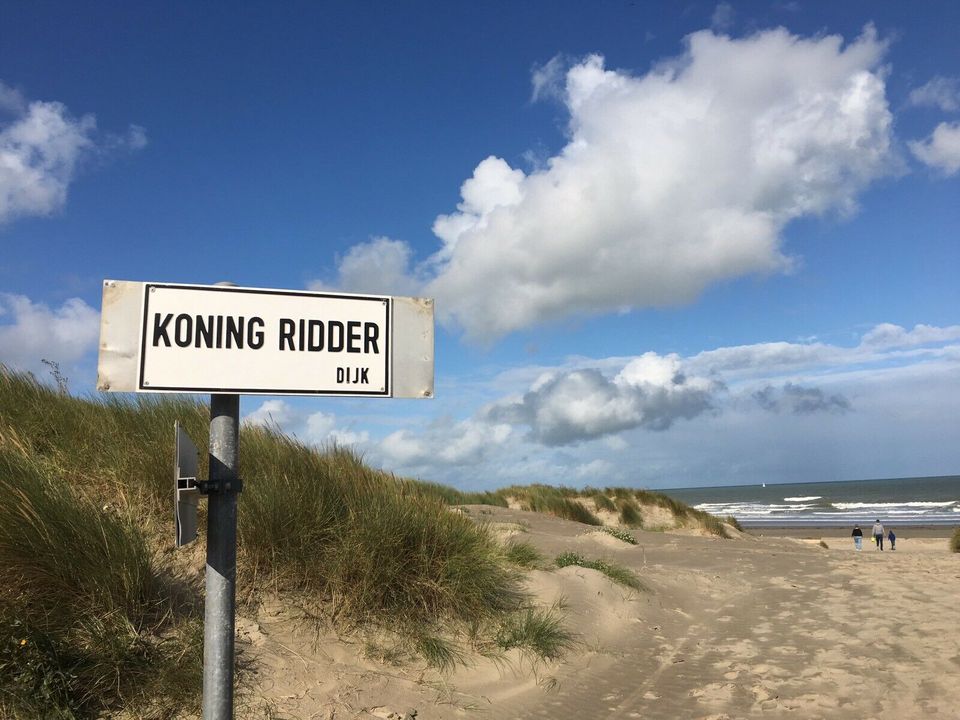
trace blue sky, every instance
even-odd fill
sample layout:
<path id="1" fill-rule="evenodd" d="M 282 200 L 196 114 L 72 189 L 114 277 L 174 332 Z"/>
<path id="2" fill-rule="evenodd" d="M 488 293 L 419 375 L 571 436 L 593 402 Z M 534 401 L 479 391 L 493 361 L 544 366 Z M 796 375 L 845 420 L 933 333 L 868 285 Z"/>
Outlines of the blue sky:
<path id="1" fill-rule="evenodd" d="M 960 398 L 960 242 L 960 63 L 955 36 L 960 10 L 956 3 L 640 3 L 622 2 L 366 3 L 24 3 L 5 3 L 0 45 L 0 363 L 46 375 L 41 358 L 59 361 L 75 394 L 94 394 L 100 289 L 103 278 L 207 284 L 226 279 L 245 286 L 429 295 L 437 299 L 436 399 L 428 401 L 244 397 L 247 422 L 275 422 L 307 442 L 352 444 L 369 461 L 390 470 L 471 489 L 532 482 L 661 487 L 960 473 L 956 407 Z"/>

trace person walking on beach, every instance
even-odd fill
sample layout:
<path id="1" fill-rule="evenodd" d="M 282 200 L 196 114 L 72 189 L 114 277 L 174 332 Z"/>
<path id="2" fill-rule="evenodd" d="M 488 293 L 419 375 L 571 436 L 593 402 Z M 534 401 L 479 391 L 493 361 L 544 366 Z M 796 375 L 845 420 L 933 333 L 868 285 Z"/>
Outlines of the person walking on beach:
<path id="1" fill-rule="evenodd" d="M 854 540 L 855 546 L 856 551 L 862 551 L 862 542 L 863 534 L 858 524 L 854 528 L 852 532 L 852 536 Z"/>
<path id="2" fill-rule="evenodd" d="M 872 533 L 879 551 L 883 551 L 884 528 L 879 519 L 877 519 L 872 529 Z"/>
<path id="3" fill-rule="evenodd" d="M 887 539 L 889 540 L 890 546 L 891 551 L 895 551 L 896 536 L 893 530 L 891 528 L 888 533 Z"/>

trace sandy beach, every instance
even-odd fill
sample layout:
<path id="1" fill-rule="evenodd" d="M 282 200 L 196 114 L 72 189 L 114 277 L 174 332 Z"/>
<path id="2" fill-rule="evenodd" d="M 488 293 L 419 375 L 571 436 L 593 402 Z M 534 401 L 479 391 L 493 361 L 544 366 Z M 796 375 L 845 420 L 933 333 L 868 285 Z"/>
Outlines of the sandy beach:
<path id="1" fill-rule="evenodd" d="M 862 552 L 855 552 L 847 530 L 803 532 L 791 527 L 782 538 L 766 527 L 763 537 L 747 534 L 728 541 L 693 531 L 635 532 L 639 544 L 633 546 L 582 524 L 519 510 L 470 506 L 470 515 L 490 524 L 504 537 L 516 536 L 535 545 L 549 559 L 566 550 L 622 564 L 638 572 L 646 588 L 630 591 L 593 570 L 577 567 L 531 572 L 528 585 L 542 603 L 563 602 L 571 625 L 580 636 L 580 647 L 559 663 L 533 665 L 515 653 L 499 664 L 481 658 L 445 677 L 419 666 L 392 666 L 363 657 L 362 647 L 306 632 L 283 607 L 267 604 L 257 617 L 240 622 L 241 649 L 261 665 L 254 692 L 246 698 L 251 715 L 267 709 L 284 718 L 512 718 L 523 719 L 644 718 L 722 720 L 745 718 L 859 718 L 863 720 L 960 717 L 960 605 L 960 556 L 948 552 L 945 528 L 913 533 L 902 527 L 895 552 L 879 552 L 866 542 Z"/>

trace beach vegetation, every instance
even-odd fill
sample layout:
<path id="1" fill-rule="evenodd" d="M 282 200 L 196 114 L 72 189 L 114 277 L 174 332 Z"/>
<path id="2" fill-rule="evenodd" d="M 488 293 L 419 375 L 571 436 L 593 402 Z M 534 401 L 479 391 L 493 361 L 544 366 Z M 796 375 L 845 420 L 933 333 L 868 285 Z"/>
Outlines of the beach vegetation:
<path id="1" fill-rule="evenodd" d="M 602 525 L 602 521 L 582 502 L 576 491 L 569 488 L 557 487 L 536 484 L 528 486 L 516 486 L 505 488 L 501 492 L 516 499 L 522 509 L 548 514 L 561 518 L 595 526 Z"/>
<path id="2" fill-rule="evenodd" d="M 635 546 L 638 542 L 635 536 L 624 528 L 605 526 L 602 531 L 622 541 Z"/>
<path id="3" fill-rule="evenodd" d="M 960 553 L 960 528 L 956 528 L 950 538 L 949 543 L 950 550 L 955 553 Z"/>
<path id="4" fill-rule="evenodd" d="M 593 500 L 595 508 L 599 511 L 617 512 L 617 507 L 613 500 L 603 492 L 596 492 L 591 495 L 591 499 Z"/>
<path id="5" fill-rule="evenodd" d="M 573 565 L 599 571 L 614 582 L 635 590 L 645 590 L 644 585 L 636 574 L 626 567 L 600 559 L 588 559 L 578 553 L 572 552 L 563 552 L 555 558 L 555 564 L 560 568 L 567 567 Z"/>
<path id="6" fill-rule="evenodd" d="M 825 540 L 821 539 L 819 542 L 819 546 L 825 549 L 829 549 L 829 546 Z"/>
<path id="7" fill-rule="evenodd" d="M 633 498 L 626 497 L 617 499 L 617 505 L 619 512 L 619 519 L 622 524 L 631 527 L 642 527 L 643 521 L 639 506 Z"/>
<path id="8" fill-rule="evenodd" d="M 164 718 L 173 699 L 188 710 L 199 694 L 202 611 L 196 552 L 172 553 L 171 462 L 174 421 L 178 419 L 201 449 L 200 476 L 205 477 L 209 411 L 203 403 L 179 396 L 115 396 L 93 400 L 74 397 L 33 377 L 0 367 L 0 566 L 5 581 L 0 591 L 0 717 L 92 717 L 119 710 Z M 506 550 L 487 527 L 451 510 L 451 501 L 506 505 L 506 495 L 446 493 L 438 486 L 401 478 L 367 467 L 356 454 L 337 446 L 318 451 L 265 426 L 241 426 L 244 487 L 238 519 L 238 601 L 241 612 L 254 610 L 263 596 L 281 594 L 288 605 L 342 632 L 373 636 L 398 631 L 420 657 L 442 669 L 459 662 L 474 627 L 486 627 L 491 643 L 502 623 L 529 604 L 517 558 L 531 559 L 529 550 Z"/>
<path id="9" fill-rule="evenodd" d="M 530 542 L 511 540 L 505 544 L 505 553 L 509 562 L 522 568 L 533 569 L 541 567 L 544 562 L 544 557 Z"/>
<path id="10" fill-rule="evenodd" d="M 561 602 L 548 608 L 540 607 L 526 607 L 510 615 L 500 627 L 496 639 L 497 646 L 504 651 L 516 649 L 527 652 L 539 659 L 558 660 L 570 651 L 575 649 L 580 645 L 577 636 L 565 625 Z"/>
<path id="11" fill-rule="evenodd" d="M 725 518 L 725 522 L 736 530 L 740 532 L 745 532 L 743 527 L 734 515 L 729 515 Z"/>

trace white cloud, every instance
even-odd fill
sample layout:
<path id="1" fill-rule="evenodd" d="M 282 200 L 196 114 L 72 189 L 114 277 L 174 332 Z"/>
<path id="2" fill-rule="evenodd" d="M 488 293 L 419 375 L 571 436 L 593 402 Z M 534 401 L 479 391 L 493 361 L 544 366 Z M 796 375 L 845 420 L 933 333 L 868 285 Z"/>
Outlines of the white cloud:
<path id="1" fill-rule="evenodd" d="M 406 243 L 384 237 L 378 237 L 352 247 L 338 263 L 337 277 L 329 283 L 318 280 L 309 283 L 308 288 L 315 290 L 328 290 L 332 289 L 357 293 L 386 294 L 406 296 L 417 295 L 421 284 L 412 276 L 411 263 L 411 249 Z"/>
<path id="2" fill-rule="evenodd" d="M 142 127 L 132 125 L 125 136 L 108 135 L 98 144 L 95 118 L 90 114 L 74 119 L 62 103 L 34 101 L 28 103 L 19 92 L 0 83 L 0 113 L 12 116 L 11 121 L 0 120 L 0 224 L 21 216 L 50 214 L 62 208 L 65 203 L 69 186 L 74 179 L 79 164 L 87 157 L 99 153 L 136 150 L 146 146 L 146 134 Z"/>
<path id="3" fill-rule="evenodd" d="M 916 158 L 925 164 L 940 171 L 948 176 L 955 174 L 960 170 L 960 122 L 951 123 L 940 122 L 929 137 L 923 140 L 908 142 L 909 148 Z"/>
<path id="4" fill-rule="evenodd" d="M 455 466 L 475 465 L 487 458 L 490 453 L 507 443 L 512 434 L 512 428 L 506 423 L 490 423 L 480 420 L 469 419 L 458 422 L 437 422 L 418 435 L 406 429 L 389 434 L 380 444 L 379 451 L 390 462 L 409 467 L 442 465 Z"/>
<path id="5" fill-rule="evenodd" d="M 704 30 L 688 36 L 684 55 L 660 64 L 643 76 L 607 69 L 601 56 L 592 55 L 565 71 L 562 98 L 569 116 L 567 144 L 541 168 L 527 173 L 492 155 L 480 162 L 462 187 L 457 211 L 437 217 L 433 228 L 443 247 L 417 268 L 428 280 L 422 294 L 435 296 L 442 321 L 462 327 L 469 340 L 487 342 L 512 331 L 568 316 L 690 302 L 710 284 L 747 274 L 780 272 L 792 266 L 781 250 L 781 230 L 795 218 L 831 212 L 851 213 L 858 195 L 871 181 L 893 170 L 891 114 L 886 103 L 883 62 L 886 46 L 869 26 L 857 41 L 845 45 L 838 35 L 803 39 L 779 28 L 736 40 Z M 562 65 L 556 58 L 533 73 L 534 97 L 549 95 Z M 393 246 L 378 251 L 396 260 L 383 275 L 393 278 L 406 269 L 408 256 Z M 366 246 L 361 257 L 373 261 L 372 246 Z"/>
<path id="6" fill-rule="evenodd" d="M 733 25 L 735 11 L 732 5 L 727 2 L 721 2 L 715 8 L 711 16 L 711 27 L 716 30 L 721 31 L 728 31 Z"/>
<path id="7" fill-rule="evenodd" d="M 780 252 L 780 231 L 791 219 L 830 210 L 852 211 L 859 190 L 890 169 L 890 117 L 879 66 L 885 47 L 870 30 L 846 48 L 838 36 L 804 40 L 778 29 L 737 41 L 702 31 L 689 37 L 687 55 L 639 77 L 606 69 L 600 56 L 592 56 L 567 71 L 564 97 L 570 116 L 568 145 L 541 170 L 528 175 L 493 156 L 481 162 L 463 188 L 459 212 L 439 217 L 433 228 L 445 245 L 435 257 L 437 275 L 424 292 L 437 297 L 442 318 L 461 325 L 472 340 L 489 340 L 519 328 L 568 315 L 688 302 L 711 283 L 748 273 L 780 271 L 791 264 Z"/>
<path id="8" fill-rule="evenodd" d="M 99 313 L 80 299 L 72 298 L 66 301 L 58 308 L 53 308 L 41 303 L 35 303 L 25 296 L 0 293 L 0 361 L 10 367 L 25 370 L 38 370 L 42 367 L 41 358 L 64 364 L 77 361 L 97 346 L 99 334 Z"/>
<path id="9" fill-rule="evenodd" d="M 689 419 L 712 409 L 715 394 L 724 389 L 720 383 L 701 377 L 689 377 L 682 372 L 680 359 L 677 355 L 660 356 L 654 353 L 647 353 L 629 361 L 611 381 L 597 368 L 587 368 L 544 375 L 520 398 L 508 398 L 493 404 L 483 411 L 482 417 L 490 421 L 529 426 L 531 438 L 546 445 L 568 445 L 607 436 L 636 427 L 664 431 L 680 419 Z"/>
<path id="10" fill-rule="evenodd" d="M 259 407 L 244 416 L 243 423 L 273 428 L 297 437 L 309 444 L 320 446 L 335 444 L 343 446 L 362 445 L 370 441 L 369 432 L 365 430 L 357 431 L 339 426 L 335 414 L 321 412 L 307 413 L 284 400 L 270 399 L 263 401 Z"/>
<path id="11" fill-rule="evenodd" d="M 861 347 L 884 348 L 890 348 L 914 346 L 935 343 L 942 343 L 960 339 L 960 325 L 944 327 L 938 327 L 921 324 L 915 325 L 913 329 L 909 331 L 898 325 L 887 323 L 877 325 L 862 336 Z"/>
<path id="12" fill-rule="evenodd" d="M 244 422 L 254 425 L 282 429 L 290 426 L 297 416 L 293 408 L 286 401 L 273 399 L 275 400 L 266 400 L 255 410 L 244 416 Z"/>
<path id="13" fill-rule="evenodd" d="M 908 100 L 909 104 L 922 107 L 934 107 L 946 112 L 955 112 L 960 110 L 960 79 L 950 77 L 936 76 L 922 86 L 911 91 Z"/>

